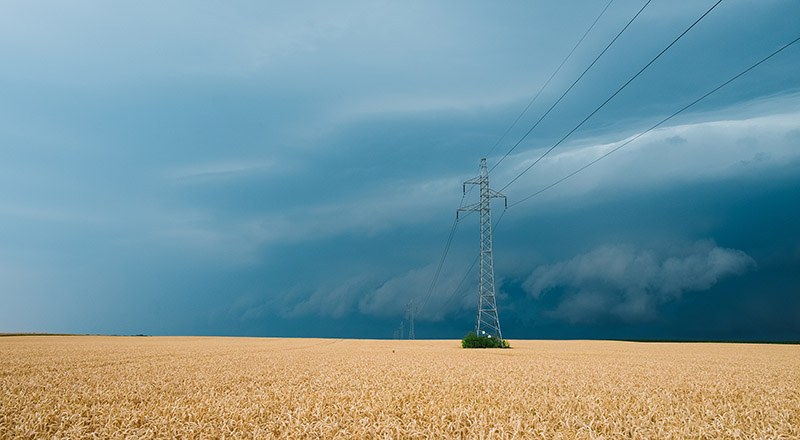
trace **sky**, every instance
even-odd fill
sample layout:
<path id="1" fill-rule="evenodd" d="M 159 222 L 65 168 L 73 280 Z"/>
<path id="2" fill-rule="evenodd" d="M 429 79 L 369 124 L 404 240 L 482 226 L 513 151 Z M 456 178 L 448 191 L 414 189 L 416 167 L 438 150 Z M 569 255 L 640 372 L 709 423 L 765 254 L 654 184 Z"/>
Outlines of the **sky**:
<path id="1" fill-rule="evenodd" d="M 550 82 L 546 82 L 609 2 L 605 1 L 269 2 L 260 1 L 76 2 L 4 1 L 0 30 L 0 332 L 392 338 L 414 302 L 416 338 L 460 338 L 474 327 L 477 304 L 477 271 L 468 271 L 479 250 L 478 216 L 460 217 L 434 289 L 430 289 L 459 205 L 477 202 L 475 191 L 462 198 L 462 183 L 478 174 L 481 158 L 488 159 L 491 186 L 508 197 L 509 209 L 495 199 L 493 249 L 498 308 L 503 335 L 509 339 L 598 339 L 800 340 L 800 60 L 800 43 L 794 44 L 690 108 L 563 182 L 529 197 L 626 142 L 800 36 L 800 2 L 792 0 L 724 0 L 633 81 L 531 169 L 520 175 L 717 2 L 653 0 L 530 134 L 522 138 L 647 2 L 614 0 Z M 538 99 L 511 125 L 541 89 Z"/>

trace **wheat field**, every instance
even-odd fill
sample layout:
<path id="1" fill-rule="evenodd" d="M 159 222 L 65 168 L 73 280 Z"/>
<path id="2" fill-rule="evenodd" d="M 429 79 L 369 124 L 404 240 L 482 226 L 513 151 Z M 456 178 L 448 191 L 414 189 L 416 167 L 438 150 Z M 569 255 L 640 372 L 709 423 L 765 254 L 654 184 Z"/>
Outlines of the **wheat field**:
<path id="1" fill-rule="evenodd" d="M 56 336 L 0 337 L 0 439 L 25 438 L 245 438 L 362 438 L 713 439 L 800 439 L 800 346 L 788 345 L 639 343 L 595 341 L 512 341 L 512 350 L 463 350 L 457 341 L 400 341 L 240 338 Z"/>

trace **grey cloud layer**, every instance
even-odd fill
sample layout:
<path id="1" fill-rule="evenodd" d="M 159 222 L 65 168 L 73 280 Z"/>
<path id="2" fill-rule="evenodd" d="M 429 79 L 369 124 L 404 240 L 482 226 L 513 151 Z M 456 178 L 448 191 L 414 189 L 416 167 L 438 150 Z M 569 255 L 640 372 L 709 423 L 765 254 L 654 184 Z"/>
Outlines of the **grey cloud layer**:
<path id="1" fill-rule="evenodd" d="M 0 90 L 0 303 L 0 330 L 130 333 L 306 334 L 331 336 L 317 319 L 358 324 L 400 317 L 407 301 L 425 296 L 461 194 L 461 182 L 474 176 L 479 161 L 551 73 L 604 5 L 598 2 L 332 2 L 284 3 L 275 1 L 115 2 L 80 0 L 68 3 L 5 2 L 0 17 Z M 793 218 L 780 223 L 797 198 L 771 177 L 796 173 L 800 127 L 797 45 L 732 84 L 712 100 L 537 199 L 509 211 L 498 242 L 498 261 L 513 254 L 516 261 L 496 266 L 510 323 L 535 313 L 541 302 L 519 303 L 518 278 L 538 265 L 554 268 L 600 242 L 608 243 L 624 264 L 626 251 L 613 243 L 630 243 L 629 253 L 658 266 L 657 275 L 631 279 L 627 298 L 622 282 L 598 279 L 574 287 L 563 277 L 559 304 L 584 320 L 650 316 L 659 306 L 707 283 L 693 264 L 725 280 L 745 258 L 725 247 L 736 247 L 759 259 L 759 269 L 743 273 L 752 282 L 763 269 L 757 223 L 731 231 L 731 222 L 753 218 L 786 232 L 781 239 L 798 248 Z M 505 192 L 512 202 L 567 174 L 795 36 L 799 2 L 725 2 L 559 149 Z M 504 185 L 708 7 L 707 2 L 652 2 L 640 18 L 532 135 L 492 175 L 493 186 Z M 595 215 L 614 217 L 600 202 L 694 184 L 668 202 L 690 204 L 702 185 L 725 185 L 738 178 L 750 178 L 764 195 L 759 217 L 731 216 L 724 206 L 713 206 L 703 214 L 660 211 L 666 222 L 685 222 L 671 230 L 638 212 L 608 221 L 609 228 L 593 228 L 589 215 L 574 221 L 567 211 L 593 205 Z M 461 225 L 438 286 L 419 318 L 434 330 L 472 312 L 475 300 L 472 278 L 450 299 L 478 247 L 474 217 Z M 616 1 L 537 102 L 493 154 L 502 154 L 560 94 L 640 6 L 640 1 Z M 676 240 L 719 239 L 720 251 L 654 249 L 639 239 L 654 234 Z M 737 195 L 723 189 L 711 198 L 732 205 Z M 543 212 L 557 226 L 537 235 Z M 671 273 L 695 277 L 691 284 L 679 284 Z M 615 223 L 628 221 L 625 232 L 611 236 Z"/>
<path id="2" fill-rule="evenodd" d="M 762 115 L 757 112 L 742 116 L 740 109 L 729 109 L 709 115 L 695 115 L 696 118 L 708 118 L 704 121 L 666 127 L 652 132 L 626 146 L 584 171 L 577 177 L 560 184 L 557 190 L 545 193 L 540 197 L 548 200 L 561 199 L 565 196 L 581 196 L 596 190 L 610 192 L 635 186 L 638 190 L 667 186 L 689 181 L 718 180 L 744 175 L 756 175 L 769 169 L 780 168 L 800 158 L 800 151 L 797 147 L 796 134 L 800 128 L 800 113 L 793 111 L 800 103 L 800 95 L 795 94 L 770 100 L 773 114 Z M 596 143 L 578 140 L 572 145 L 557 149 L 506 191 L 512 199 L 524 197 L 534 192 L 531 188 L 541 188 L 580 168 L 631 138 L 609 139 Z M 542 150 L 537 149 L 520 153 L 507 159 L 515 165 L 493 176 L 493 180 L 502 184 L 526 168 L 542 154 Z M 765 106 L 763 101 L 748 104 L 756 108 Z"/>
<path id="3" fill-rule="evenodd" d="M 604 246 L 565 261 L 537 268 L 524 283 L 524 288 L 536 298 L 551 294 L 563 295 L 560 302 L 550 315 L 571 323 L 587 323 L 615 319 L 631 322 L 652 320 L 657 317 L 659 305 L 680 299 L 684 293 L 705 291 L 725 277 L 742 274 L 757 267 L 755 261 L 745 253 L 739 250 L 722 248 L 709 241 L 702 241 L 679 247 L 672 246 L 659 249 L 637 249 L 631 246 L 613 245 Z"/>

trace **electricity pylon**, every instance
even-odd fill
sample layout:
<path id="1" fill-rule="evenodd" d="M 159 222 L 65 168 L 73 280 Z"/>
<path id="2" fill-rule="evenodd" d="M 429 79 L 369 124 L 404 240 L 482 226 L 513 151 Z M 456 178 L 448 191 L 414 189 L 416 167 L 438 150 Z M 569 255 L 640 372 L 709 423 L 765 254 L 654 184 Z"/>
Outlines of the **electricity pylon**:
<path id="1" fill-rule="evenodd" d="M 409 319 L 409 330 L 408 339 L 412 340 L 415 339 L 414 320 L 414 312 L 415 312 L 413 304 L 413 299 L 407 304 L 407 311 Z"/>
<path id="2" fill-rule="evenodd" d="M 490 202 L 492 198 L 504 198 L 507 208 L 507 200 L 505 196 L 489 188 L 489 179 L 487 163 L 485 157 L 481 162 L 481 168 L 480 175 L 463 183 L 463 190 L 466 195 L 466 184 L 480 185 L 480 202 L 457 210 L 457 220 L 459 211 L 480 211 L 480 264 L 479 297 L 475 333 L 479 335 L 486 334 L 494 336 L 502 340 L 502 335 L 496 305 L 492 250 L 492 227 L 490 211 Z"/>

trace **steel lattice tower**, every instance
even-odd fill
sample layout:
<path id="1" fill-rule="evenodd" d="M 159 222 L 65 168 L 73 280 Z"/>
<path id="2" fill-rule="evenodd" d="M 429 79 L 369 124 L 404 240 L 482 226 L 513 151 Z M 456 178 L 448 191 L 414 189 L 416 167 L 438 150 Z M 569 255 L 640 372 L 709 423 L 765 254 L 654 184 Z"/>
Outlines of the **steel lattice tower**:
<path id="1" fill-rule="evenodd" d="M 465 182 L 463 186 L 464 193 L 466 193 L 466 184 L 480 185 L 480 202 L 457 210 L 457 219 L 459 211 L 480 211 L 480 264 L 479 297 L 475 333 L 480 336 L 483 332 L 503 340 L 496 305 L 492 250 L 492 227 L 490 209 L 490 202 L 492 198 L 502 198 L 507 201 L 505 196 L 495 191 L 490 189 L 487 163 L 485 157 L 481 162 L 481 168 L 480 175 Z"/>
<path id="2" fill-rule="evenodd" d="M 407 311 L 409 319 L 409 332 L 408 339 L 412 340 L 415 339 L 414 320 L 414 313 L 415 311 L 413 303 L 413 299 L 407 304 Z"/>

